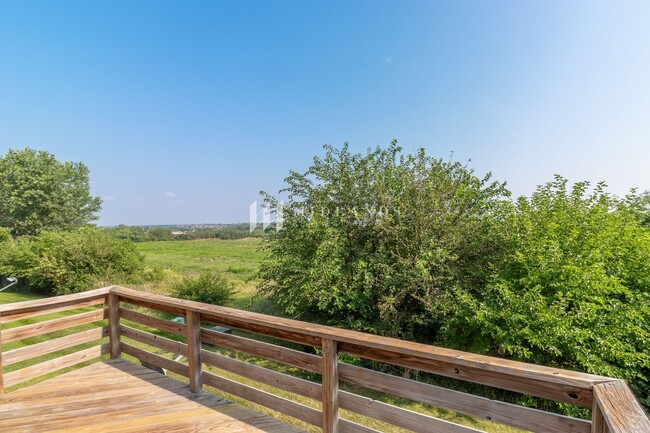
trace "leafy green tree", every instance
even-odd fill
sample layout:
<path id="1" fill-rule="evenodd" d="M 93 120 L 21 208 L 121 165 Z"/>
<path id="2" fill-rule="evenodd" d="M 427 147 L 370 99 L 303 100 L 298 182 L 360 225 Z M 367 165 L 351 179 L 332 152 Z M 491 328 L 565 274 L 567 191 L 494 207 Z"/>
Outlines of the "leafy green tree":
<path id="1" fill-rule="evenodd" d="M 60 162 L 51 154 L 45 151 L 38 151 L 28 148 L 21 150 L 10 149 L 0 160 L 0 227 L 9 227 L 15 236 L 35 234 L 47 230 L 69 230 L 80 227 L 96 219 L 95 213 L 101 209 L 101 199 L 90 195 L 89 180 L 89 171 L 85 164 L 72 162 Z"/>
<path id="2" fill-rule="evenodd" d="M 489 175 L 481 179 L 463 164 L 429 157 L 422 148 L 415 155 L 405 155 L 394 141 L 389 148 L 369 150 L 367 154 L 352 154 L 346 143 L 340 150 L 326 145 L 324 158 L 315 158 L 312 166 L 303 174 L 292 171 L 286 180 L 289 202 L 283 206 L 283 229 L 270 233 L 265 243 L 266 258 L 260 269 L 261 288 L 290 315 L 389 335 L 430 341 L 435 338 L 439 317 L 454 286 L 480 287 L 486 283 L 486 275 L 492 261 L 500 256 L 503 246 L 495 221 L 503 201 L 509 194 L 502 184 L 490 181 Z M 270 206 L 277 207 L 278 201 L 267 194 L 266 199 Z"/>
<path id="3" fill-rule="evenodd" d="M 650 404 L 650 233 L 640 225 L 634 202 L 639 198 L 633 195 L 620 199 L 606 193 L 604 183 L 592 189 L 585 181 L 568 188 L 566 180 L 558 176 L 554 181 L 540 187 L 530 198 L 521 197 L 504 220 L 509 247 L 502 263 L 495 267 L 493 276 L 486 286 L 459 286 L 449 307 L 441 335 L 445 345 L 473 351 L 492 354 L 545 365 L 555 366 L 622 378 L 629 382 L 646 405 Z"/>

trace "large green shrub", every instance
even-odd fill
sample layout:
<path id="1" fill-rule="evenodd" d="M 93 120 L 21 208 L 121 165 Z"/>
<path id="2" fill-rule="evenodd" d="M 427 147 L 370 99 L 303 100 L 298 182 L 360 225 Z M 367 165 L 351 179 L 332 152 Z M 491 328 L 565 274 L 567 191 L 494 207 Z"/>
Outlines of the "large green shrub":
<path id="1" fill-rule="evenodd" d="M 144 261 L 131 242 L 111 238 L 103 230 L 92 227 L 87 227 L 68 232 L 46 232 L 30 237 L 22 236 L 0 251 L 0 274 L 16 276 L 23 282 L 34 288 L 58 295 L 79 292 L 98 287 L 102 285 L 134 282 L 141 278 L 144 270 Z"/>
<path id="2" fill-rule="evenodd" d="M 346 145 L 340 150 L 327 146 L 324 159 L 315 158 L 312 166 L 303 174 L 292 172 L 286 180 L 289 202 L 284 205 L 283 229 L 269 234 L 265 247 L 267 254 L 261 267 L 262 289 L 290 315 L 393 336 L 432 341 L 435 337 L 439 319 L 454 286 L 480 287 L 486 284 L 486 270 L 501 253 L 502 245 L 494 218 L 503 198 L 508 194 L 503 185 L 479 178 L 463 164 L 429 157 L 423 149 L 412 155 L 405 155 L 394 142 L 388 149 L 376 149 L 365 154 L 352 154 Z M 268 204 L 277 206 L 277 202 L 268 196 Z"/>
<path id="3" fill-rule="evenodd" d="M 521 197 L 503 223 L 510 244 L 508 253 L 485 287 L 457 287 L 456 296 L 448 306 L 447 322 L 443 328 L 443 342 L 454 347 L 513 358 L 520 360 L 622 378 L 629 382 L 646 405 L 650 405 L 650 232 L 641 225 L 632 205 L 637 201 L 635 196 L 619 199 L 606 193 L 603 185 L 598 185 L 590 192 L 588 183 L 578 183 L 568 189 L 566 179 L 558 177 L 554 181 L 542 186 L 529 198 Z"/>
<path id="4" fill-rule="evenodd" d="M 236 292 L 233 283 L 229 281 L 226 277 L 219 273 L 205 272 L 197 277 L 186 277 L 180 282 L 174 285 L 172 289 L 173 296 L 183 299 L 210 304 L 219 305 L 224 305 L 233 300 Z"/>

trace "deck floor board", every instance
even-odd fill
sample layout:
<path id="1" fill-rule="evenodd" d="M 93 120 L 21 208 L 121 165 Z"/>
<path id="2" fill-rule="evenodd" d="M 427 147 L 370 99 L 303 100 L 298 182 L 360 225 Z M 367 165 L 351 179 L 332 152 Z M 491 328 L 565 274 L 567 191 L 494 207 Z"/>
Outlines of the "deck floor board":
<path id="1" fill-rule="evenodd" d="M 0 397 L 0 431 L 5 432 L 93 433 L 98 432 L 166 432 L 281 433 L 301 433 L 302 430 L 209 393 L 192 394 L 188 385 L 124 360 L 110 360 L 88 366 L 13 392 Z"/>

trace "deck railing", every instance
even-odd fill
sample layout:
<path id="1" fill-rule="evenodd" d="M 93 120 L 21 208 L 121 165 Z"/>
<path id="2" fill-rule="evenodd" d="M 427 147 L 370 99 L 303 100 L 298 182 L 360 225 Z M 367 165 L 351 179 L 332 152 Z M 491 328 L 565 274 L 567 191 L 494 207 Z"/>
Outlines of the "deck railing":
<path id="1" fill-rule="evenodd" d="M 474 432 L 478 430 L 338 389 L 341 381 L 360 387 L 534 432 L 627 433 L 650 432 L 650 421 L 625 383 L 616 379 L 495 358 L 357 332 L 151 294 L 115 286 L 84 293 L 0 306 L 0 393 L 29 380 L 109 354 L 112 359 L 129 355 L 150 366 L 155 366 L 188 378 L 191 391 L 199 393 L 205 385 L 277 411 L 319 427 L 325 432 L 369 433 L 377 430 L 339 416 L 340 408 L 417 432 Z M 341 353 L 553 400 L 592 409 L 592 420 L 583 420 L 464 393 L 340 362 Z M 270 360 L 322 376 L 320 384 L 204 349 L 202 345 L 210 345 Z M 317 355 L 242 336 L 211 330 L 207 325 L 217 325 L 316 348 Z M 320 402 L 320 410 L 273 394 L 233 379 L 229 373 Z M 3 344 L 80 327 L 80 331 L 3 352 Z M 145 313 L 150 309 L 184 317 L 183 324 Z M 46 320 L 15 327 L 10 323 L 22 319 L 36 319 L 44 316 Z M 182 357 L 185 362 L 144 349 L 144 345 Z M 82 307 L 89 311 L 53 318 L 46 317 Z M 29 365 L 28 360 L 46 356 L 51 359 Z M 180 337 L 180 341 L 159 335 L 159 331 Z M 227 374 L 207 371 L 206 366 L 214 367 Z M 21 362 L 28 366 L 14 370 Z M 3 367 L 13 370 L 3 374 Z"/>

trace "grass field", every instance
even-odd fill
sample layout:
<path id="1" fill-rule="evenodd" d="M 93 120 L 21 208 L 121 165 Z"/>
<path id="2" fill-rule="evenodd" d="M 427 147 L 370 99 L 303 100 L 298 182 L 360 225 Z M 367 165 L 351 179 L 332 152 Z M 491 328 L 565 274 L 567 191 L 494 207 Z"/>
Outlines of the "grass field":
<path id="1" fill-rule="evenodd" d="M 235 285 L 238 292 L 236 298 L 231 305 L 236 308 L 270 313 L 275 312 L 270 304 L 257 296 L 257 282 L 254 278 L 263 255 L 259 250 L 261 243 L 260 238 L 247 238 L 236 240 L 221 240 L 217 239 L 188 241 L 178 241 L 144 242 L 135 244 L 139 251 L 144 254 L 147 266 L 158 270 L 169 269 L 179 276 L 195 276 L 203 272 L 217 272 L 224 273 Z M 144 287 L 160 293 L 166 293 L 166 282 L 162 284 Z"/>

